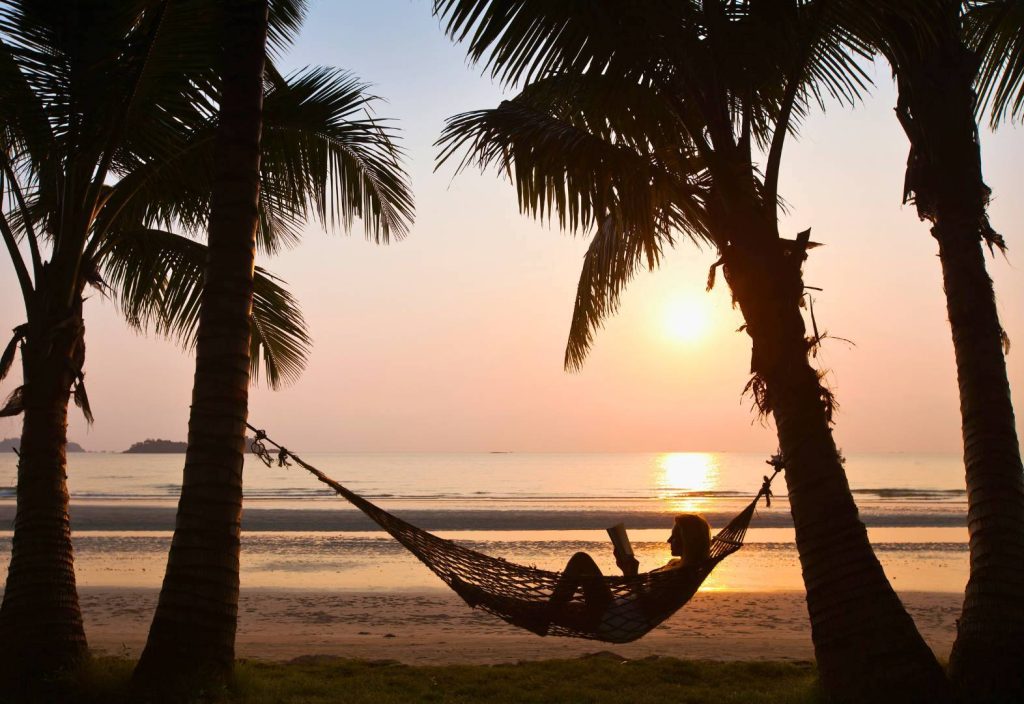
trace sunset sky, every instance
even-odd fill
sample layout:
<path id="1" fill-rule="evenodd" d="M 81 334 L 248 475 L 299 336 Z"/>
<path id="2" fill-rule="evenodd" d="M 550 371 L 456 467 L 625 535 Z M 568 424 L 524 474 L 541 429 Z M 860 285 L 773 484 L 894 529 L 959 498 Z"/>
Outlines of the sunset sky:
<path id="1" fill-rule="evenodd" d="M 377 110 L 400 126 L 417 204 L 417 221 L 407 240 L 382 247 L 367 243 L 358 229 L 349 238 L 310 227 L 300 247 L 261 264 L 285 279 L 301 302 L 315 342 L 308 369 L 298 383 L 277 393 L 259 387 L 251 394 L 250 419 L 298 451 L 565 451 L 774 450 L 774 430 L 757 422 L 742 394 L 749 366 L 749 340 L 723 286 L 705 295 L 704 282 L 715 252 L 681 242 L 658 271 L 638 277 L 627 289 L 621 310 L 599 334 L 589 361 L 579 374 L 562 371 L 562 355 L 586 237 L 573 238 L 518 214 L 514 189 L 494 173 L 434 171 L 435 141 L 450 114 L 496 105 L 503 93 L 442 34 L 426 0 L 340 3 L 315 1 L 305 29 L 282 64 L 289 70 L 316 63 L 350 69 L 388 101 Z M 807 121 L 799 140 L 788 143 L 780 189 L 789 207 L 781 229 L 789 236 L 811 226 L 813 239 L 828 245 L 811 253 L 804 280 L 825 290 L 815 295 L 819 327 L 857 344 L 829 341 L 819 357 L 841 405 L 835 435 L 844 451 L 960 452 L 957 386 L 936 245 L 911 206 L 900 206 L 907 144 L 892 111 L 895 100 L 888 69 L 876 65 L 874 95 L 856 112 L 836 107 Z M 90 429 L 72 406 L 69 437 L 91 450 L 119 450 L 144 437 L 185 439 L 193 359 L 172 342 L 128 330 L 112 304 L 94 292 L 86 305 L 87 350 L 86 379 L 97 423 Z M 1005 329 L 1022 347 L 1007 357 L 1019 418 L 1024 414 L 1024 187 L 1019 176 L 1024 157 L 1024 131 L 1007 127 L 982 136 L 986 180 L 994 191 L 991 219 L 1010 245 L 1008 256 L 989 259 Z M 23 308 L 7 257 L 0 272 L 0 330 L 23 323 Z M 20 435 L 21 419 L 0 419 L 0 437 Z M 0 389 L 5 396 L 18 382 L 14 372 Z"/>

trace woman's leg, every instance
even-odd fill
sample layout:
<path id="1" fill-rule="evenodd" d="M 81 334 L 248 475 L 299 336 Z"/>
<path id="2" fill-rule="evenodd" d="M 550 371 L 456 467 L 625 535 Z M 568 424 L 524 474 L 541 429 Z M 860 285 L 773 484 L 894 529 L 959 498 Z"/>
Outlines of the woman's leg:
<path id="1" fill-rule="evenodd" d="M 601 578 L 603 573 L 588 553 L 578 552 L 570 558 L 553 592 L 549 603 L 556 609 L 568 603 L 572 599 L 578 588 L 582 589 L 585 604 L 589 612 L 601 613 L 612 600 L 611 591 Z"/>

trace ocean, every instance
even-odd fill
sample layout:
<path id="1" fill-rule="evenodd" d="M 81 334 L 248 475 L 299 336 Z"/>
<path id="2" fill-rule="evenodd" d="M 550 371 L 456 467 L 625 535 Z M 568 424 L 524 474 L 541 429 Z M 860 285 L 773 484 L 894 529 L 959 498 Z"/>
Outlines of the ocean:
<path id="1" fill-rule="evenodd" d="M 607 572 L 615 571 L 605 527 L 625 523 L 643 568 L 654 568 L 669 559 L 666 541 L 673 513 L 697 512 L 706 516 L 714 529 L 720 528 L 754 496 L 769 468 L 763 455 L 732 453 L 527 454 L 521 453 L 318 453 L 303 458 L 358 493 L 418 525 L 479 550 L 520 562 L 557 570 L 577 550 L 589 551 Z M 300 468 L 266 467 L 252 456 L 246 461 L 242 579 L 243 587 L 333 590 L 430 590 L 444 587 L 433 575 L 359 513 Z M 965 493 L 961 458 L 951 455 L 895 454 L 853 454 L 847 460 L 848 479 L 880 560 L 898 591 L 961 592 L 966 581 L 968 566 Z M 68 474 L 79 585 L 103 587 L 159 587 L 170 539 L 184 456 L 169 454 L 70 453 Z M 752 523 L 746 547 L 717 568 L 703 589 L 714 591 L 786 591 L 803 587 L 782 476 L 778 477 L 771 509 L 762 505 Z M 16 456 L 0 456 L 0 520 L 9 527 L 13 519 Z M 7 568 L 11 531 L 0 531 L 0 569 Z"/>

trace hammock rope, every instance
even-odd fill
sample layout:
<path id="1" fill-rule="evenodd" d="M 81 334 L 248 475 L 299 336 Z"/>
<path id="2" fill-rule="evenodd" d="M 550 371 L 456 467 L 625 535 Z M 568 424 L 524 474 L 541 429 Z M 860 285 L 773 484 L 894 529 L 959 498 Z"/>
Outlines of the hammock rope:
<path id="1" fill-rule="evenodd" d="M 642 573 L 635 576 L 606 576 L 581 578 L 583 590 L 578 589 L 567 604 L 551 605 L 551 595 L 561 579 L 561 573 L 518 564 L 475 551 L 421 529 L 397 517 L 350 490 L 269 438 L 265 432 L 247 424 L 256 433 L 250 449 L 269 467 L 276 461 L 266 444 L 275 447 L 277 466 L 287 467 L 292 460 L 369 517 L 423 563 L 469 605 L 491 613 L 513 625 L 543 636 L 552 635 L 621 643 L 637 640 L 668 618 L 688 602 L 717 564 L 741 548 L 751 519 L 761 497 L 770 506 L 772 480 L 785 468 L 780 454 L 767 461 L 775 470 L 770 476 L 765 476 L 760 490 L 751 502 L 718 533 L 712 538 L 708 557 L 699 563 L 659 572 Z M 610 603 L 598 614 L 588 606 L 583 595 L 589 580 L 601 580 L 611 595 Z"/>

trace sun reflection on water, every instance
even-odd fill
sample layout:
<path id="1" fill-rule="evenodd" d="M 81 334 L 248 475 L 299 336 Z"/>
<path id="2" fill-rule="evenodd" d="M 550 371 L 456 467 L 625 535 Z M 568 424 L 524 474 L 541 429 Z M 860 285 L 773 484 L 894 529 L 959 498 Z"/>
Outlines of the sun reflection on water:
<path id="1" fill-rule="evenodd" d="M 716 488 L 718 482 L 719 468 L 716 456 L 712 453 L 689 452 L 663 453 L 656 461 L 659 472 L 656 482 L 659 492 L 659 499 L 666 503 L 667 510 L 677 513 L 699 513 L 709 508 L 708 493 Z"/>

